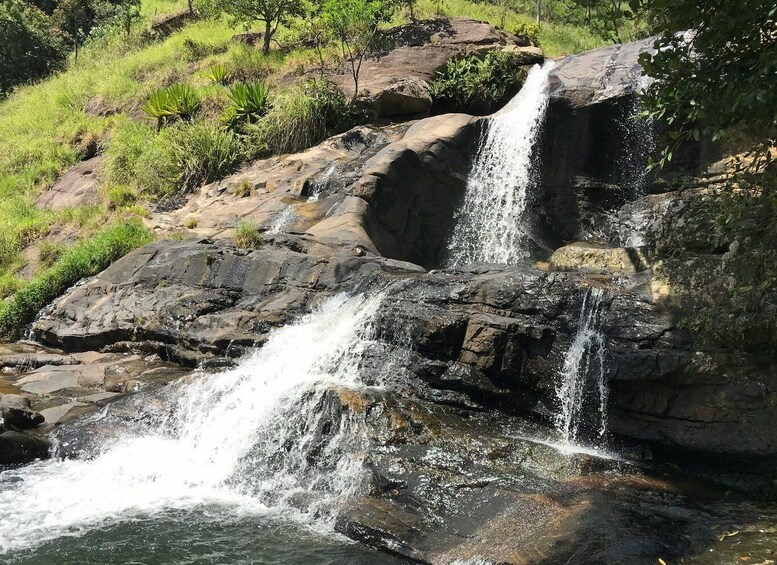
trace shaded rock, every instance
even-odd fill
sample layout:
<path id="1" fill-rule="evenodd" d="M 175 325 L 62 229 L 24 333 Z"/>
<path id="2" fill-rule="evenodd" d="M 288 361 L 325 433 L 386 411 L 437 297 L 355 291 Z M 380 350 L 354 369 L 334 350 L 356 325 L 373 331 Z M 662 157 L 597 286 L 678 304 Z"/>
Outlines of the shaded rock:
<path id="1" fill-rule="evenodd" d="M 45 459 L 49 457 L 50 444 L 43 439 L 20 432 L 14 431 L 2 431 L 0 434 L 0 465 L 18 465 L 32 462 L 38 459 Z"/>
<path id="2" fill-rule="evenodd" d="M 627 275 L 633 275 L 637 273 L 638 265 L 633 259 L 627 248 L 610 248 L 582 242 L 577 242 L 555 250 L 549 261 L 549 269 L 563 271 L 570 270 L 596 274 Z"/>
<path id="3" fill-rule="evenodd" d="M 5 394 L 0 397 L 0 416 L 5 425 L 20 430 L 32 429 L 43 423 L 44 417 L 40 414 L 32 410 L 30 400 L 24 396 L 12 394 Z"/>
<path id="4" fill-rule="evenodd" d="M 196 13 L 188 10 L 188 8 L 179 11 L 164 15 L 153 20 L 150 27 L 150 31 L 152 35 L 163 37 L 171 34 L 181 29 L 190 22 L 195 21 L 198 17 Z"/>
<path id="5" fill-rule="evenodd" d="M 81 206 L 91 206 L 99 203 L 99 175 L 102 168 L 102 157 L 97 156 L 90 159 L 72 168 L 58 179 L 53 186 L 37 199 L 36 204 L 39 208 L 49 208 L 53 210 L 59 210 Z"/>

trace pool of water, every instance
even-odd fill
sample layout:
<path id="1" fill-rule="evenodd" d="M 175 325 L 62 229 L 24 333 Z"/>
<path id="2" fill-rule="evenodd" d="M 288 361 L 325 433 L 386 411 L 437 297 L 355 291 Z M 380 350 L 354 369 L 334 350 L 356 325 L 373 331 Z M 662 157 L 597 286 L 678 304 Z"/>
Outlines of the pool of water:
<path id="1" fill-rule="evenodd" d="M 168 513 L 111 524 L 102 528 L 80 532 L 76 530 L 39 546 L 0 555 L 0 561 L 12 565 L 108 564 L 117 565 L 186 565 L 203 564 L 236 565 L 241 564 L 264 565 L 343 565 L 371 565 L 376 564 L 397 565 L 404 562 L 389 555 L 379 553 L 330 532 L 317 532 L 296 521 L 293 517 L 276 514 L 231 517 L 223 509 L 201 508 L 193 511 Z"/>

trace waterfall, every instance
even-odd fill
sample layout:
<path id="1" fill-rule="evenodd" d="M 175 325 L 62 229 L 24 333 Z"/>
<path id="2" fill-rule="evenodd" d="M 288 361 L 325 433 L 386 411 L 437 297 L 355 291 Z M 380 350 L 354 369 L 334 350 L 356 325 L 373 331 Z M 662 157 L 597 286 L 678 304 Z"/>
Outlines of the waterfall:
<path id="1" fill-rule="evenodd" d="M 605 356 L 606 338 L 602 331 L 603 318 L 605 313 L 604 298 L 605 294 L 602 289 L 590 287 L 585 293 L 580 312 L 576 334 L 565 356 L 564 362 L 556 392 L 560 406 L 560 410 L 556 418 L 556 428 L 565 444 L 574 444 L 580 441 L 584 427 L 593 425 L 600 439 L 606 435 L 606 415 L 608 391 L 605 375 Z"/>
<path id="2" fill-rule="evenodd" d="M 310 513 L 332 517 L 338 503 L 359 489 L 360 465 L 358 435 L 351 432 L 347 414 L 336 421 L 328 416 L 326 402 L 331 388 L 360 386 L 360 358 L 372 340 L 372 322 L 382 297 L 337 295 L 298 322 L 274 331 L 262 348 L 244 359 L 236 368 L 222 373 L 204 374 L 166 386 L 164 400 L 135 395 L 130 417 L 119 422 L 116 438 L 101 438 L 87 459 L 48 460 L 0 474 L 0 553 L 31 547 L 63 535 L 75 535 L 116 522 L 176 510 L 192 510 L 209 506 L 224 507 L 230 515 L 293 507 L 301 499 Z M 110 408 L 95 418 L 110 418 Z M 145 401 L 140 417 L 134 409 Z M 102 421 L 97 427 L 103 435 L 106 427 Z"/>
<path id="3" fill-rule="evenodd" d="M 270 235 L 277 235 L 283 233 L 288 227 L 292 226 L 298 217 L 293 205 L 288 204 L 276 217 L 266 233 Z"/>
<path id="4" fill-rule="evenodd" d="M 626 109 L 626 115 L 621 126 L 622 135 L 621 154 L 616 165 L 620 184 L 625 192 L 628 200 L 635 200 L 647 194 L 650 175 L 648 168 L 649 159 L 656 149 L 657 143 L 656 125 L 653 120 L 640 115 L 645 108 L 636 93 Z M 621 219 L 618 235 L 619 244 L 628 247 L 638 247 L 647 243 L 645 234 L 650 217 L 648 211 L 644 210 Z M 652 82 L 650 77 L 642 75 L 634 78 L 635 90 L 638 94 L 645 92 Z"/>
<path id="5" fill-rule="evenodd" d="M 472 170 L 468 178 L 464 201 L 456 215 L 454 229 L 448 244 L 448 266 L 459 266 L 474 262 L 513 264 L 525 256 L 525 236 L 523 218 L 527 202 L 527 195 L 534 183 L 533 166 L 534 147 L 547 109 L 549 98 L 549 74 L 554 66 L 554 62 L 546 62 L 542 67 L 536 66 L 530 71 L 522 89 L 505 108 L 488 120 Z"/>

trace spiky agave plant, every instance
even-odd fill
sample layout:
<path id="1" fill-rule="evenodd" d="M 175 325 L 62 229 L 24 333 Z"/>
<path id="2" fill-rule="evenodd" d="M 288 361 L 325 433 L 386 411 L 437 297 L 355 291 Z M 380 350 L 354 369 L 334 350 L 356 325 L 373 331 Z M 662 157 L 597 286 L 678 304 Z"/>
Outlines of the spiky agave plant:
<path id="1" fill-rule="evenodd" d="M 239 82 L 230 87 L 227 94 L 232 104 L 227 110 L 224 117 L 225 121 L 231 127 L 239 123 L 253 123 L 266 114 L 269 108 L 269 89 L 264 81 L 255 81 L 248 83 Z"/>
<path id="2" fill-rule="evenodd" d="M 156 91 L 152 93 L 143 108 L 146 113 L 157 120 L 157 130 L 167 123 L 180 119 L 191 121 L 200 109 L 200 97 L 194 88 L 185 83 L 179 83 Z"/>
<path id="3" fill-rule="evenodd" d="M 229 83 L 230 78 L 230 74 L 227 68 L 224 64 L 218 63 L 212 66 L 203 73 L 206 78 L 217 84 L 226 85 Z"/>

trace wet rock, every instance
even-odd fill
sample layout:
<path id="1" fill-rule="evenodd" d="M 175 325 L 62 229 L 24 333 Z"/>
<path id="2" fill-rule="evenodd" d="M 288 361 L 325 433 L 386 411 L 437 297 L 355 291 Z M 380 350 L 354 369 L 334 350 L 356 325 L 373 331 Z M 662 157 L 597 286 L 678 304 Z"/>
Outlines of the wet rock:
<path id="1" fill-rule="evenodd" d="M 29 463 L 39 459 L 45 459 L 49 457 L 50 444 L 43 439 L 20 432 L 11 430 L 5 431 L 0 431 L 0 465 L 17 465 Z"/>
<path id="2" fill-rule="evenodd" d="M 42 410 L 41 413 L 44 417 L 47 425 L 52 426 L 58 425 L 67 420 L 72 419 L 79 415 L 91 410 L 87 403 L 79 401 L 72 401 Z"/>
<path id="3" fill-rule="evenodd" d="M 260 343 L 269 330 L 306 311 L 314 302 L 336 291 L 350 288 L 383 271 L 403 273 L 421 270 L 412 265 L 379 257 L 357 257 L 351 256 L 317 257 L 283 249 L 265 248 L 247 251 L 192 240 L 181 242 L 164 241 L 151 244 L 123 258 L 85 285 L 78 287 L 55 303 L 51 312 L 36 322 L 36 331 L 46 342 L 59 344 L 73 351 L 94 350 L 116 342 L 149 340 L 190 345 L 190 349 L 206 351 L 223 351 L 232 343 Z M 77 377 L 69 374 L 68 381 L 45 386 L 71 386 Z M 102 384 L 104 367 L 94 374 Z M 94 301 L 99 294 L 103 296 L 98 305 Z"/>
<path id="4" fill-rule="evenodd" d="M 6 426 L 19 430 L 24 430 L 36 428 L 44 422 L 44 417 L 40 414 L 32 410 L 30 400 L 24 396 L 11 394 L 0 395 L 0 417 Z"/>
<path id="5" fill-rule="evenodd" d="M 635 94 L 643 83 L 642 77 L 642 69 L 637 59 L 643 53 L 652 53 L 655 39 L 651 37 L 643 40 L 600 48 L 581 54 L 568 56 L 558 61 L 551 74 L 551 96 L 564 100 L 572 106 L 579 107 L 601 103 L 608 100 L 626 97 Z"/>

